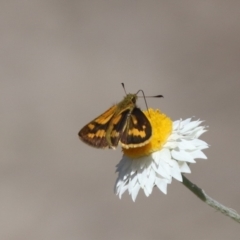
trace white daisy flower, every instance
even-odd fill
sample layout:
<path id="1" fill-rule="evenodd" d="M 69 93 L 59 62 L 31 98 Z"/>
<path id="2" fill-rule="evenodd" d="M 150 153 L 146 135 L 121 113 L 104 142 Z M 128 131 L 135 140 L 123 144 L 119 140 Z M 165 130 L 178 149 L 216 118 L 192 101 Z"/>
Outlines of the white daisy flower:
<path id="1" fill-rule="evenodd" d="M 152 125 L 153 135 L 150 142 L 146 145 L 142 147 L 136 148 L 123 149 L 123 156 L 116 168 L 118 175 L 115 185 L 115 192 L 121 199 L 123 192 L 128 191 L 131 196 L 133 201 L 135 201 L 140 189 L 143 189 L 146 196 L 149 196 L 155 186 L 165 194 L 167 193 L 167 185 L 171 183 L 172 178 L 182 182 L 182 173 L 190 173 L 189 163 L 195 163 L 195 158 L 207 159 L 206 155 L 201 150 L 208 148 L 208 144 L 198 138 L 206 131 L 205 127 L 199 125 L 203 122 L 199 120 L 194 121 L 190 118 L 173 122 L 165 115 L 158 110 L 149 109 L 145 113 Z M 147 116 L 150 114 L 151 117 Z"/>

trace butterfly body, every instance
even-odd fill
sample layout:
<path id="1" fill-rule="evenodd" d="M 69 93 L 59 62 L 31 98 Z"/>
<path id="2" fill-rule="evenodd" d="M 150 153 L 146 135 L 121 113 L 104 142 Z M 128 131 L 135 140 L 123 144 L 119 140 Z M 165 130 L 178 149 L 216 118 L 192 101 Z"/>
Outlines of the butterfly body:
<path id="1" fill-rule="evenodd" d="M 99 148 L 106 148 L 106 147 L 114 149 L 118 146 L 119 142 L 121 143 L 122 147 L 127 148 L 133 148 L 143 146 L 149 142 L 152 135 L 152 130 L 151 125 L 149 121 L 143 112 L 136 106 L 137 94 L 127 94 L 123 100 L 110 108 L 105 112 L 83 127 L 79 132 L 79 136 L 82 141 L 94 147 Z"/>

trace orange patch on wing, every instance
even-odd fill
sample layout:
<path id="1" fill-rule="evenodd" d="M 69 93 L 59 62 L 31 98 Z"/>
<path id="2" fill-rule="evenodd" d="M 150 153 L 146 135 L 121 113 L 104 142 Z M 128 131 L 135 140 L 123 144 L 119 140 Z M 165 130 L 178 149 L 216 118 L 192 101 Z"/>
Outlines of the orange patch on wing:
<path id="1" fill-rule="evenodd" d="M 111 119 L 113 115 L 116 110 L 116 105 L 112 107 L 105 112 L 94 120 L 96 122 L 103 125 L 107 123 Z"/>
<path id="2" fill-rule="evenodd" d="M 130 129 L 128 132 L 129 135 L 138 136 L 142 137 L 142 138 L 146 137 L 146 132 L 144 131 L 139 131 L 139 130 L 135 128 L 136 129 Z"/>
<path id="3" fill-rule="evenodd" d="M 95 136 L 95 134 L 93 133 L 89 133 L 86 135 L 90 138 L 94 138 Z"/>
<path id="4" fill-rule="evenodd" d="M 136 117 L 133 115 L 131 117 L 134 124 L 135 125 L 137 125 L 138 122 Z"/>
<path id="5" fill-rule="evenodd" d="M 111 137 L 118 137 L 119 136 L 119 132 L 118 132 L 115 130 L 113 130 L 111 134 Z"/>
<path id="6" fill-rule="evenodd" d="M 106 131 L 104 130 L 98 130 L 95 135 L 97 137 L 101 137 L 99 138 L 105 137 Z"/>
<path id="7" fill-rule="evenodd" d="M 95 125 L 91 123 L 89 125 L 88 123 L 88 127 L 90 130 L 94 129 Z"/>

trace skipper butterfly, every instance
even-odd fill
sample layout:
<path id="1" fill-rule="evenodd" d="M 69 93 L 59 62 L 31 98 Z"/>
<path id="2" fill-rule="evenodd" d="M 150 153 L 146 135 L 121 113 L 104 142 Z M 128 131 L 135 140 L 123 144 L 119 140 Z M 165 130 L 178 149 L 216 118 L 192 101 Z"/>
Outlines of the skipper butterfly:
<path id="1" fill-rule="evenodd" d="M 109 148 L 114 149 L 118 146 L 119 142 L 123 148 L 133 148 L 140 147 L 146 145 L 150 141 L 152 134 L 152 128 L 150 123 L 148 119 L 142 111 L 136 106 L 137 96 L 138 92 L 141 90 L 144 96 L 144 92 L 140 89 L 136 94 L 126 94 L 125 98 L 120 102 L 110 108 L 105 112 L 86 125 L 80 130 L 78 134 L 81 140 L 87 144 L 94 147 L 99 148 Z M 154 96 L 155 97 L 163 97 L 162 95 Z"/>

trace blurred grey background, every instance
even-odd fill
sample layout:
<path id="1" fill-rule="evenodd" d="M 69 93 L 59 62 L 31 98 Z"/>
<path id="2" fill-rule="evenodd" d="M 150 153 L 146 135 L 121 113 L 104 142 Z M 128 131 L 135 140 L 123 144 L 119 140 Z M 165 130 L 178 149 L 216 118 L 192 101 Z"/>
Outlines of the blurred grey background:
<path id="1" fill-rule="evenodd" d="M 240 1 L 224 1 L 220 0 L 200 1 L 125 1 L 77 0 L 63 1 L 45 0 L 19 1 L 1 1 L 0 16 L 0 94 L 1 128 L 0 141 L 1 147 L 0 170 L 0 240 L 24 240 L 28 239 L 41 240 L 114 239 L 118 240 L 169 239 L 192 239 L 196 240 L 209 239 L 238 239 L 240 230 L 239 225 L 206 205 L 198 199 L 180 183 L 174 180 L 168 188 L 168 194 L 164 195 L 156 189 L 148 199 L 142 192 L 138 197 L 135 204 L 126 193 L 120 201 L 113 193 L 113 188 L 116 177 L 115 166 L 121 158 L 121 150 L 96 150 L 79 141 L 77 134 L 81 127 L 104 111 L 113 104 L 121 100 L 125 94 L 120 83 L 124 82 L 128 92 L 134 93 L 142 88 L 146 95 L 164 94 L 165 99 L 148 99 L 148 106 L 159 108 L 174 120 L 195 116 L 204 120 L 210 130 L 201 137 L 211 145 L 210 149 L 205 151 L 208 157 L 208 161 L 198 160 L 197 164 L 191 165 L 192 174 L 187 177 L 201 187 L 211 196 L 226 205 L 240 212 L 240 160 L 239 156 L 240 142 L 239 111 L 240 63 Z M 144 109 L 145 103 L 141 98 L 137 103 Z"/>

